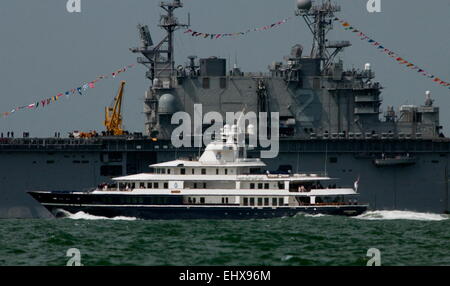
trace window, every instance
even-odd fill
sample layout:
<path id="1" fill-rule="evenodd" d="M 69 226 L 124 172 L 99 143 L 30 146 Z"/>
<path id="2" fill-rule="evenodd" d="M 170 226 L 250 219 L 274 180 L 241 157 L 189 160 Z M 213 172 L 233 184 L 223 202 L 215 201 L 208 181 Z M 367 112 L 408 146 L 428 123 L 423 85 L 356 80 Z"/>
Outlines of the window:
<path id="1" fill-rule="evenodd" d="M 167 189 L 168 189 L 168 182 L 164 182 L 164 188 Z"/>
<path id="2" fill-rule="evenodd" d="M 203 188 L 206 188 L 206 183 L 203 183 Z"/>
<path id="3" fill-rule="evenodd" d="M 255 184 L 254 183 L 250 183 L 250 189 L 254 189 L 255 188 Z"/>
<path id="4" fill-rule="evenodd" d="M 195 169 L 193 167 L 191 171 L 193 175 L 194 173 L 195 175 Z"/>
<path id="5" fill-rule="evenodd" d="M 145 188 L 145 183 L 143 182 L 140 183 L 140 188 Z"/>
<path id="6" fill-rule="evenodd" d="M 269 189 L 269 183 L 264 183 L 264 189 Z"/>
<path id="7" fill-rule="evenodd" d="M 158 182 L 154 182 L 154 184 L 153 182 L 154 188 L 159 188 L 159 183 Z"/>
<path id="8" fill-rule="evenodd" d="M 205 198 L 203 197 L 200 198 L 200 203 L 203 204 L 205 203 Z"/>
<path id="9" fill-rule="evenodd" d="M 272 204 L 273 206 L 277 206 L 277 198 L 272 198 Z"/>
<path id="10" fill-rule="evenodd" d="M 204 175 L 206 174 L 206 169 L 201 169 L 201 174 Z"/>
<path id="11" fill-rule="evenodd" d="M 337 163 L 338 160 L 337 157 L 330 157 L 329 160 L 330 163 Z"/>
<path id="12" fill-rule="evenodd" d="M 180 174 L 183 175 L 185 175 L 186 171 L 185 168 L 181 168 L 180 170 Z"/>
<path id="13" fill-rule="evenodd" d="M 194 189 L 197 189 L 197 183 L 194 183 L 193 187 L 194 185 Z"/>
<path id="14" fill-rule="evenodd" d="M 167 169 L 167 174 L 171 174 L 171 169 Z"/>
<path id="15" fill-rule="evenodd" d="M 254 198 L 250 198 L 250 206 L 254 206 L 255 204 L 255 199 Z"/>
<path id="16" fill-rule="evenodd" d="M 162 170 L 162 174 L 165 174 L 166 173 L 166 169 L 164 167 Z"/>
<path id="17" fill-rule="evenodd" d="M 269 205 L 269 198 L 264 198 L 264 205 L 267 206 Z"/>
<path id="18" fill-rule="evenodd" d="M 278 182 L 278 188 L 280 189 L 284 189 L 284 182 Z"/>
<path id="19" fill-rule="evenodd" d="M 203 87 L 205 89 L 209 89 L 210 87 L 210 81 L 208 77 L 204 77 L 202 81 Z"/>
<path id="20" fill-rule="evenodd" d="M 279 200 L 278 201 L 280 206 L 284 205 L 284 201 L 283 198 L 279 198 Z"/>
<path id="21" fill-rule="evenodd" d="M 248 206 L 248 198 L 245 197 L 243 200 L 243 204 L 244 206 Z"/>
<path id="22" fill-rule="evenodd" d="M 258 189 L 262 189 L 263 188 L 263 184 L 262 183 L 258 183 Z"/>
<path id="23" fill-rule="evenodd" d="M 263 199 L 262 198 L 258 198 L 257 200 L 258 206 L 262 206 L 263 204 Z"/>
<path id="24" fill-rule="evenodd" d="M 216 169 L 216 175 L 220 174 L 219 173 L 219 169 Z"/>
<path id="25" fill-rule="evenodd" d="M 133 190 L 136 186 L 136 185 L 133 181 L 133 183 L 131 183 L 131 187 Z"/>
<path id="26" fill-rule="evenodd" d="M 147 188 L 152 188 L 152 183 L 150 182 L 147 183 Z"/>
<path id="27" fill-rule="evenodd" d="M 225 169 L 225 175 L 229 174 L 228 173 L 228 169 Z"/>

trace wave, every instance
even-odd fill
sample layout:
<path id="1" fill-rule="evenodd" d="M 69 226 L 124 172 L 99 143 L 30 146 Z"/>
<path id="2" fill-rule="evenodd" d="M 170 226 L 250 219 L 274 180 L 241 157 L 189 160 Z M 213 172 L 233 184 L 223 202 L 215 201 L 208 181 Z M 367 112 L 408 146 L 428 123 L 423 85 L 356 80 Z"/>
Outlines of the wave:
<path id="1" fill-rule="evenodd" d="M 449 219 L 449 215 L 430 213 L 426 213 L 407 211 L 400 211 L 396 210 L 390 211 L 378 210 L 380 211 L 369 211 L 353 218 L 365 220 L 409 220 L 432 221 L 440 221 Z"/>
<path id="2" fill-rule="evenodd" d="M 130 221 L 137 220 L 137 218 L 133 217 L 118 216 L 116 217 L 110 218 L 101 216 L 97 216 L 86 213 L 82 211 L 80 211 L 74 214 L 71 213 L 63 210 L 59 210 L 64 217 L 69 219 L 80 220 L 123 220 Z"/>
<path id="3" fill-rule="evenodd" d="M 304 214 L 304 217 L 320 217 L 329 216 L 325 214 L 320 214 L 321 213 L 317 214 Z"/>

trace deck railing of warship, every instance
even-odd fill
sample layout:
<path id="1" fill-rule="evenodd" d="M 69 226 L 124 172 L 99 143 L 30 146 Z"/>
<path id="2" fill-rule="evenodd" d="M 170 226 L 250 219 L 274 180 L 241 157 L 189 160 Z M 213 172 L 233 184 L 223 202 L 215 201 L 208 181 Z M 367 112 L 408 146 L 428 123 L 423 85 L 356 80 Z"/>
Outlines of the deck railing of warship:
<path id="1" fill-rule="evenodd" d="M 364 133 L 358 137 L 348 138 L 348 134 L 344 137 L 340 137 L 339 134 L 328 134 L 327 138 L 321 136 L 306 138 L 280 138 L 280 149 L 283 152 L 322 152 L 326 149 L 330 152 L 364 153 L 401 152 L 426 152 L 430 153 L 437 152 L 450 152 L 450 139 L 447 138 L 423 139 L 389 137 L 373 136 L 366 138 Z M 103 152 L 111 152 L 115 151 L 124 152 L 140 152 L 145 151 L 168 152 L 173 152 L 178 151 L 199 153 L 199 147 L 192 147 L 176 148 L 172 146 L 170 140 L 159 140 L 154 142 L 146 138 L 136 139 L 97 137 L 99 138 L 74 139 L 72 138 L 0 138 L 0 151 L 60 151 L 68 150 Z M 247 154 L 253 157 L 258 157 L 260 149 L 249 150 Z"/>

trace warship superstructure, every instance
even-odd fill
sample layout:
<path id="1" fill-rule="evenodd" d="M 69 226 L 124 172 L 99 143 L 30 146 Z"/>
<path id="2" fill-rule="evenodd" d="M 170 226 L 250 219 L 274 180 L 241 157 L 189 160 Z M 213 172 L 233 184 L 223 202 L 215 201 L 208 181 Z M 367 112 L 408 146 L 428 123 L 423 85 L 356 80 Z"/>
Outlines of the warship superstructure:
<path id="1" fill-rule="evenodd" d="M 161 2 L 160 6 L 165 12 L 161 17 L 160 27 L 166 31 L 165 37 L 155 45 L 147 26 L 138 25 L 142 46 L 130 50 L 139 54 L 138 63 L 145 65 L 150 86 L 145 95 L 144 110 L 146 115 L 145 134 L 136 133 L 125 136 L 104 136 L 84 139 L 68 138 L 3 138 L 0 142 L 0 217 L 47 216 L 46 211 L 26 195 L 26 191 L 45 189 L 78 190 L 109 181 L 113 177 L 149 171 L 149 165 L 181 157 L 194 158 L 199 155 L 199 149 L 194 147 L 175 148 L 171 143 L 171 134 L 176 125 L 171 124 L 172 115 L 182 110 L 194 117 L 194 104 L 202 104 L 203 112 L 215 111 L 222 114 L 244 110 L 256 112 L 279 112 L 280 151 L 277 157 L 266 160 L 268 170 L 282 172 L 325 172 L 331 177 L 341 178 L 342 185 L 351 185 L 358 177 L 362 190 L 360 200 L 369 203 L 371 208 L 440 212 L 449 212 L 448 171 L 450 140 L 443 135 L 439 119 L 439 107 L 435 106 L 430 93 L 426 92 L 424 104 L 420 106 L 406 105 L 400 107 L 398 112 L 390 106 L 382 113 L 382 85 L 375 81 L 375 75 L 368 63 L 360 70 L 347 70 L 342 61 L 335 58 L 341 51 L 352 44 L 348 41 L 328 41 L 327 34 L 332 31 L 334 15 L 341 9 L 330 1 L 299 1 L 295 15 L 304 20 L 313 37 L 313 47 L 308 55 L 301 44 L 294 45 L 284 60 L 270 64 L 268 71 L 247 73 L 237 67 L 229 68 L 226 59 L 216 57 L 202 58 L 190 55 L 187 66 L 175 64 L 173 38 L 175 31 L 189 26 L 180 23 L 173 12 L 184 5 L 179 1 Z M 258 157 L 256 149 L 248 152 L 249 157 Z"/>

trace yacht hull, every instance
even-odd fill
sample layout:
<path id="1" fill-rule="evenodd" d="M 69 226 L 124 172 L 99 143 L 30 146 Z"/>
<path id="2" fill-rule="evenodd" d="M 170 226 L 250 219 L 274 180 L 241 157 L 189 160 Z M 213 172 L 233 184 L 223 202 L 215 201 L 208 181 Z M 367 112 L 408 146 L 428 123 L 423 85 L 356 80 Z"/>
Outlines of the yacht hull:
<path id="1" fill-rule="evenodd" d="M 47 193 L 44 195 L 38 192 L 31 192 L 29 193 L 56 217 L 66 217 L 69 213 L 73 214 L 79 212 L 83 212 L 92 215 L 112 218 L 120 216 L 129 217 L 133 217 L 141 219 L 255 219 L 260 218 L 265 219 L 279 217 L 289 217 L 294 216 L 300 213 L 313 215 L 318 214 L 349 216 L 356 216 L 361 214 L 367 210 L 368 205 L 319 205 L 297 206 L 288 206 L 266 207 L 261 206 L 203 205 L 149 205 L 141 204 L 113 205 L 90 202 L 86 202 L 79 204 L 69 201 L 67 194 L 62 195 L 58 193 Z M 58 196 L 61 196 L 61 200 L 67 202 L 53 202 L 58 200 Z"/>

